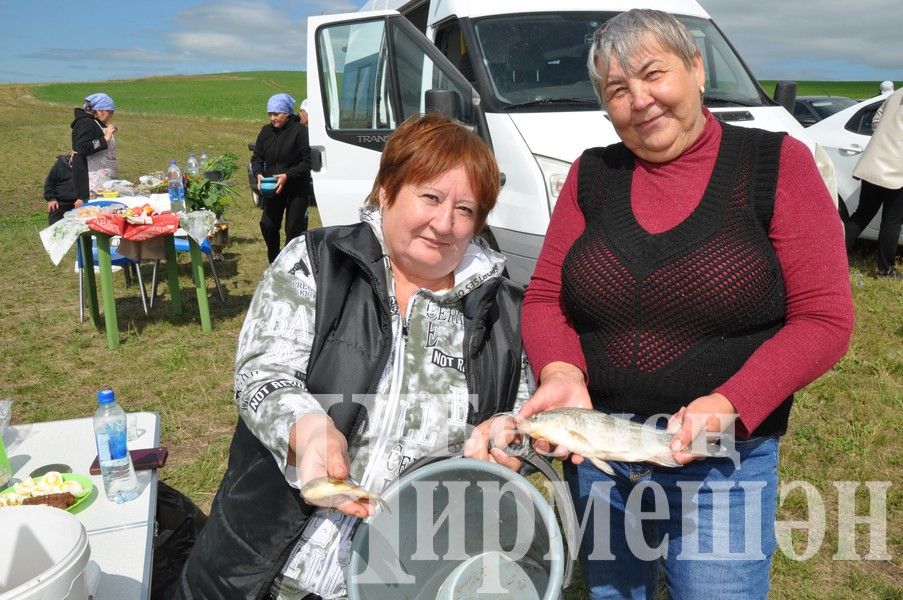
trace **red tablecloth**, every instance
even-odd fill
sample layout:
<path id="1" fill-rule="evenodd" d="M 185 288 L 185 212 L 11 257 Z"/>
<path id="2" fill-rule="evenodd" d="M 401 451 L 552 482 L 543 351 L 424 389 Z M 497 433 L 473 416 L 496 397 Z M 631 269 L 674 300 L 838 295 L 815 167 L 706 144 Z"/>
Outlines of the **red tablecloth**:
<path id="1" fill-rule="evenodd" d="M 87 221 L 87 225 L 91 230 L 116 236 L 120 236 L 124 239 L 135 242 L 139 242 L 169 234 L 173 234 L 179 229 L 180 219 L 178 214 L 165 213 L 152 216 L 152 224 L 131 224 L 121 215 L 104 214 Z"/>

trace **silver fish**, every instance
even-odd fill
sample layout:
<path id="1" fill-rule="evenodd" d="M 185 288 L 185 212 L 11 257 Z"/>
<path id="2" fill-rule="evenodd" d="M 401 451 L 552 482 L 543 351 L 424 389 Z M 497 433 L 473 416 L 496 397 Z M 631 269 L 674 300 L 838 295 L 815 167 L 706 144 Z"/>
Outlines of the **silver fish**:
<path id="1" fill-rule="evenodd" d="M 350 479 L 339 479 L 326 476 L 314 479 L 310 481 L 301 488 L 300 492 L 303 499 L 312 503 L 331 498 L 344 496 L 355 500 L 366 499 L 376 503 L 386 511 L 391 512 L 388 503 L 377 494 L 368 490 Z"/>
<path id="2" fill-rule="evenodd" d="M 518 424 L 518 431 L 532 438 L 546 440 L 554 445 L 562 445 L 572 452 L 588 459 L 598 468 L 609 475 L 614 475 L 614 470 L 604 461 L 649 462 L 667 467 L 682 466 L 674 460 L 670 446 L 674 434 L 657 428 L 610 415 L 592 409 L 562 408 L 547 411 L 533 415 Z M 706 446 L 706 456 L 714 455 L 717 446 Z"/>

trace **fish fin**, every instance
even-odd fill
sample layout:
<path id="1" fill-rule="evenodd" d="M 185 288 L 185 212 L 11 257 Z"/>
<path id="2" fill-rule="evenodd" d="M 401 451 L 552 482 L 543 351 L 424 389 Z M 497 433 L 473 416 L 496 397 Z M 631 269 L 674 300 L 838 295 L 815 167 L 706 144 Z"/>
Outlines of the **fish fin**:
<path id="1" fill-rule="evenodd" d="M 582 434 L 576 431 L 572 430 L 568 430 L 568 434 L 574 438 L 578 441 L 583 444 L 589 444 L 589 440 Z"/>
<path id="2" fill-rule="evenodd" d="M 606 462 L 598 458 L 592 457 L 588 457 L 592 464 L 605 473 L 611 476 L 615 475 L 613 468 Z"/>

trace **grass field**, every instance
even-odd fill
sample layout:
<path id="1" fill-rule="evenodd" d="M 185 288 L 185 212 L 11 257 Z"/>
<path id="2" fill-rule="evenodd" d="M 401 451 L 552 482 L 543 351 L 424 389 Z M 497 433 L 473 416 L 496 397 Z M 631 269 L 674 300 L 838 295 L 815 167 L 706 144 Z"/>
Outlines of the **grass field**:
<path id="1" fill-rule="evenodd" d="M 304 96 L 305 76 L 295 73 L 238 73 L 189 78 L 166 78 L 104 83 L 0 86 L 0 164 L 7 165 L 0 181 L 0 252 L 5 258 L 0 274 L 0 398 L 14 398 L 13 421 L 24 422 L 87 416 L 94 412 L 96 390 L 112 384 L 126 409 L 159 411 L 162 419 L 162 443 L 170 448 L 170 461 L 159 475 L 207 509 L 223 472 L 236 415 L 231 396 L 232 364 L 238 330 L 267 259 L 257 224 L 259 216 L 240 180 L 240 197 L 227 209 L 232 241 L 219 268 L 228 297 L 220 304 L 208 278 L 214 331 L 202 334 L 191 294 L 184 294 L 185 316 L 172 321 L 166 294 L 148 318 L 143 315 L 136 289 L 126 289 L 115 275 L 122 346 L 118 352 L 107 351 L 103 332 L 77 320 L 76 284 L 71 255 L 54 268 L 36 235 L 47 224 L 41 185 L 55 154 L 68 150 L 72 109 L 88 93 L 104 90 L 117 99 L 117 152 L 122 177 L 133 180 L 145 173 L 163 169 L 172 157 L 183 161 L 189 151 L 233 152 L 243 161 L 248 155 L 246 147 L 264 122 L 265 98 L 277 91 L 288 91 L 298 99 Z M 857 309 L 857 327 L 849 354 L 829 373 L 797 395 L 788 435 L 782 439 L 781 480 L 808 482 L 822 498 L 827 521 L 823 541 L 810 559 L 796 562 L 780 551 L 776 554 L 771 597 L 781 599 L 852 598 L 903 599 L 903 451 L 899 440 L 903 425 L 903 291 L 898 283 L 873 278 L 873 245 L 861 244 L 851 258 L 850 277 Z M 886 548 L 891 560 L 868 560 L 868 527 L 858 525 L 855 547 L 859 557 L 838 561 L 838 492 L 832 482 L 891 482 L 886 505 Z M 801 490 L 790 494 L 779 512 L 779 523 L 806 519 L 810 513 Z M 879 82 L 821 85 L 834 94 L 871 97 Z M 868 495 L 863 484 L 857 494 L 856 514 L 868 512 Z M 792 534 L 796 553 L 805 551 L 804 531 Z M 187 259 L 183 259 L 182 286 L 189 286 Z M 567 594 L 569 600 L 586 597 L 576 589 Z"/>

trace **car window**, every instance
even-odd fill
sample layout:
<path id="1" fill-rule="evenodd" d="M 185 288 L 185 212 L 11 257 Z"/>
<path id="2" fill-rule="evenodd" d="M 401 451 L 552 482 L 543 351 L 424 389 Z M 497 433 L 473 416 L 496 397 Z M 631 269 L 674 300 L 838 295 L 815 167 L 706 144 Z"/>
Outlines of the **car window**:
<path id="1" fill-rule="evenodd" d="M 862 108 L 845 124 L 845 129 L 854 133 L 867 136 L 871 136 L 873 133 L 872 121 L 874 116 L 881 104 L 880 101 Z"/>

